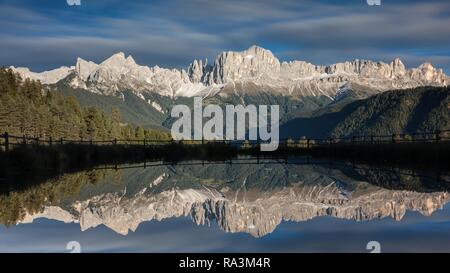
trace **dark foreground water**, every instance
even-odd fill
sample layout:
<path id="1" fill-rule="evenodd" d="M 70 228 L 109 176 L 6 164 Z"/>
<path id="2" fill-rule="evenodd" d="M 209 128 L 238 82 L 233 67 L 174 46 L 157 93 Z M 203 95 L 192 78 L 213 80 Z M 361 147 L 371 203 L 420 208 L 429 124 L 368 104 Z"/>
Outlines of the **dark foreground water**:
<path id="1" fill-rule="evenodd" d="M 3 193 L 0 198 L 0 252 L 69 252 L 68 245 L 80 246 L 82 252 L 370 252 L 366 248 L 369 241 L 376 241 L 382 252 L 450 252 L 450 211 L 448 189 L 450 178 L 442 173 L 419 172 L 405 169 L 383 168 L 327 162 L 317 162 L 306 164 L 304 160 L 291 160 L 287 162 L 274 160 L 258 161 L 252 160 L 236 160 L 231 164 L 203 164 L 199 162 L 188 162 L 172 165 L 154 163 L 141 167 L 121 166 L 117 169 L 101 169 L 65 175 L 19 192 Z"/>

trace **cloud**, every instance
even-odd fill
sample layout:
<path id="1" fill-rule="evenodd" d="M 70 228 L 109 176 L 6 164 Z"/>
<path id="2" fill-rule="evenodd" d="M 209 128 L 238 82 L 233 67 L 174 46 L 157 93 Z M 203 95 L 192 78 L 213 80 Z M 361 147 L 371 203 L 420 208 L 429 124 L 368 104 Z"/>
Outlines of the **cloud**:
<path id="1" fill-rule="evenodd" d="M 269 25 L 266 29 L 259 32 L 262 37 L 290 43 L 298 43 L 303 46 L 308 46 L 316 48 L 331 48 L 371 47 L 383 46 L 397 48 L 406 48 L 412 46 L 425 46 L 441 42 L 450 42 L 450 29 L 446 26 L 450 25 L 450 17 L 439 18 L 438 14 L 443 10 L 431 5 L 418 5 L 420 6 L 390 7 L 384 12 L 364 14 L 362 10 L 333 15 L 325 17 L 318 15 L 313 18 L 304 19 L 300 18 Z M 443 47 L 446 46 L 437 44 L 433 46 Z M 442 6 L 448 10 L 448 6 Z"/>
<path id="2" fill-rule="evenodd" d="M 40 70 L 62 65 L 71 65 L 78 56 L 98 62 L 117 51 L 123 51 L 133 55 L 138 63 L 171 67 L 185 67 L 195 58 L 213 58 L 223 50 L 241 50 L 253 44 L 267 47 L 284 60 L 301 59 L 320 64 L 327 64 L 348 59 L 359 58 L 387 60 L 397 56 L 405 56 L 407 63 L 414 65 L 423 60 L 432 60 L 449 71 L 450 41 L 450 5 L 447 1 L 397 1 L 393 3 L 383 3 L 381 7 L 369 7 L 364 1 L 302 0 L 261 1 L 243 0 L 218 0 L 213 2 L 205 0 L 134 1 L 130 3 L 116 0 L 100 1 L 83 1 L 81 7 L 73 8 L 66 5 L 49 3 L 38 5 L 26 0 L 16 1 L 5 1 L 1 10 L 9 10 L 0 20 L 5 27 L 0 30 L 0 64 L 29 66 L 34 69 Z"/>

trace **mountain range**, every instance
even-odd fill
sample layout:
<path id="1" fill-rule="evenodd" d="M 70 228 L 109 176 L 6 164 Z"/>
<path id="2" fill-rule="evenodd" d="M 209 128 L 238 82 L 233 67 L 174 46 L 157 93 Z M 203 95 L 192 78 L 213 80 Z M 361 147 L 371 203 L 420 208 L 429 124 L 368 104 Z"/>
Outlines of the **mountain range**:
<path id="1" fill-rule="evenodd" d="M 443 86 L 450 82 L 450 78 L 443 73 L 442 69 L 436 69 L 429 63 L 424 63 L 417 68 L 407 69 L 398 57 L 389 63 L 377 62 L 357 59 L 349 62 L 338 63 L 327 66 L 316 65 L 302 61 L 281 62 L 273 55 L 271 51 L 257 46 L 252 46 L 246 50 L 239 52 L 230 51 L 219 54 L 213 64 L 209 64 L 207 60 L 194 60 L 187 69 L 168 69 L 157 66 L 151 67 L 138 65 L 130 54 L 127 58 L 122 51 L 113 55 L 99 64 L 78 58 L 74 66 L 64 67 L 38 73 L 32 72 L 27 68 L 12 68 L 23 76 L 39 80 L 45 84 L 52 84 L 71 76 L 70 86 L 106 95 L 110 95 L 126 90 L 132 90 L 138 95 L 149 92 L 153 92 L 166 96 L 210 96 L 219 92 L 234 91 L 257 92 L 261 90 L 273 91 L 284 95 L 297 96 L 327 96 L 332 98 L 341 97 L 344 87 L 348 88 L 352 82 L 368 88 L 380 91 L 409 88 L 426 85 Z"/>
<path id="2" fill-rule="evenodd" d="M 252 46 L 246 50 L 238 52 L 230 51 L 220 53 L 212 64 L 206 60 L 195 60 L 185 69 L 169 69 L 156 66 L 150 67 L 137 64 L 131 55 L 126 56 L 122 51 L 113 55 L 99 64 L 78 58 L 75 65 L 37 73 L 23 67 L 10 67 L 23 77 L 39 80 L 49 88 L 77 97 L 82 104 L 99 106 L 110 112 L 112 105 L 119 108 L 126 121 L 146 126 L 171 126 L 170 109 L 177 103 L 188 103 L 190 97 L 201 96 L 205 98 L 205 103 L 230 104 L 280 104 L 280 116 L 286 121 L 295 116 L 320 112 L 331 105 L 344 104 L 363 99 L 391 90 L 400 90 L 428 86 L 441 87 L 449 85 L 450 79 L 441 69 L 434 68 L 430 63 L 425 63 L 416 68 L 407 69 L 401 60 L 397 58 L 388 63 L 365 60 L 356 60 L 328 65 L 316 65 L 303 61 L 282 62 L 269 50 L 256 46 Z"/>
<path id="3" fill-rule="evenodd" d="M 198 225 L 207 225 L 215 223 L 226 232 L 244 232 L 256 237 L 261 237 L 274 231 L 282 221 L 304 222 L 321 216 L 327 216 L 356 221 L 365 221 L 390 217 L 400 222 L 407 211 L 415 211 L 428 216 L 448 203 L 450 199 L 446 189 L 431 189 L 426 187 L 433 184 L 431 178 L 419 175 L 413 176 L 405 174 L 405 170 L 380 170 L 361 167 L 342 166 L 330 168 L 319 165 L 295 165 L 270 162 L 262 164 L 234 165 L 176 165 L 122 170 L 119 174 L 111 171 L 92 184 L 80 184 L 80 182 L 97 175 L 92 172 L 65 175 L 52 183 L 53 187 L 41 186 L 45 190 L 38 196 L 44 201 L 39 205 L 30 205 L 35 211 L 24 208 L 24 214 L 14 224 L 30 223 L 39 218 L 53 219 L 67 223 L 78 223 L 83 231 L 103 225 L 123 235 L 136 230 L 141 223 L 177 217 L 189 217 Z M 3 202 L 12 206 L 13 201 L 6 202 L 17 195 L 12 195 Z M 19 200 L 28 195 L 26 191 L 18 194 Z M 42 190 L 32 189 L 33 194 Z M 60 192 L 69 194 L 60 197 Z"/>

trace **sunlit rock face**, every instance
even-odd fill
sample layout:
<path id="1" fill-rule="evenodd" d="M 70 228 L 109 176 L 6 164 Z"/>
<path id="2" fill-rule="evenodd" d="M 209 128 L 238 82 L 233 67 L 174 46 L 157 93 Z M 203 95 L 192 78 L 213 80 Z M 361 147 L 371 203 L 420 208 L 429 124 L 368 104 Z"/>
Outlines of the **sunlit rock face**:
<path id="1" fill-rule="evenodd" d="M 82 231 L 102 224 L 120 234 L 126 235 L 129 230 L 135 231 L 141 222 L 155 220 L 159 221 L 167 218 L 187 216 L 191 214 L 193 204 L 202 203 L 206 200 L 219 200 L 221 197 L 218 192 L 203 190 L 194 190 L 190 189 L 182 190 L 174 190 L 165 191 L 157 195 L 149 196 L 143 193 L 137 195 L 132 198 L 125 198 L 117 194 L 108 194 L 97 196 L 89 200 L 82 202 L 78 202 L 73 205 L 74 212 L 78 217 Z"/>
<path id="2" fill-rule="evenodd" d="M 167 219 L 177 217 L 190 217 L 197 225 L 208 225 L 215 222 L 225 232 L 245 232 L 257 238 L 273 232 L 282 221 L 303 222 L 322 216 L 327 216 L 355 221 L 365 221 L 387 217 L 400 221 L 408 210 L 415 211 L 428 216 L 448 202 L 450 198 L 447 192 L 429 192 L 425 193 L 402 190 L 389 190 L 344 176 L 340 173 L 301 167 L 264 166 L 246 167 L 230 173 L 228 168 L 215 168 L 213 173 L 206 167 L 156 170 L 146 181 L 138 180 L 142 186 L 131 194 L 126 187 L 122 190 L 96 194 L 88 198 L 76 200 L 63 209 L 52 205 L 47 206 L 39 213 L 33 215 L 27 214 L 21 223 L 30 223 L 34 219 L 42 217 L 62 221 L 66 223 L 73 222 L 78 223 L 83 231 L 103 225 L 125 236 L 131 231 L 135 231 L 142 222 Z M 207 186 L 201 181 L 220 181 L 225 177 L 233 177 L 234 183 L 221 183 L 217 186 Z M 187 180 L 198 180 L 193 186 L 181 187 L 180 181 Z M 198 173 L 197 179 L 192 177 L 191 173 Z"/>
<path id="3" fill-rule="evenodd" d="M 448 201 L 448 193 L 423 194 L 403 191 L 376 190 L 372 193 L 352 198 L 353 193 L 342 192 L 334 183 L 324 187 L 304 187 L 297 185 L 274 192 L 262 193 L 258 196 L 248 197 L 244 194 L 240 194 L 237 199 L 208 200 L 203 203 L 194 204 L 191 215 L 196 223 L 203 224 L 216 220 L 220 227 L 227 232 L 246 232 L 256 237 L 260 237 L 272 232 L 283 221 L 292 221 L 297 222 L 309 220 L 319 216 L 330 216 L 342 219 L 361 221 L 387 217 L 391 217 L 397 220 L 401 220 L 407 210 L 417 211 L 424 215 L 429 215 Z"/>
<path id="4" fill-rule="evenodd" d="M 131 55 L 127 56 L 122 52 L 116 53 L 99 64 L 78 58 L 74 67 L 64 67 L 39 73 L 32 72 L 27 68 L 11 68 L 24 77 L 39 80 L 45 84 L 52 84 L 67 78 L 70 85 L 75 88 L 79 88 L 106 95 L 116 95 L 123 91 L 128 90 L 132 91 L 141 97 L 143 93 L 152 92 L 165 96 L 179 96 L 183 97 L 223 95 L 239 93 L 250 94 L 263 92 L 295 97 L 317 97 L 324 96 L 333 99 L 344 90 L 350 86 L 360 86 L 364 89 L 371 90 L 375 93 L 393 89 L 413 88 L 420 86 L 444 86 L 450 83 L 449 77 L 443 73 L 442 69 L 436 69 L 429 63 L 424 63 L 417 68 L 407 69 L 398 57 L 389 63 L 366 60 L 356 60 L 324 66 L 301 61 L 280 62 L 271 51 L 258 46 L 252 46 L 244 51 L 229 51 L 220 53 L 213 63 L 209 64 L 207 60 L 195 60 L 185 69 L 169 69 L 156 66 L 150 67 L 137 64 Z"/>
<path id="5" fill-rule="evenodd" d="M 376 62 L 368 60 L 356 60 L 324 66 L 316 65 L 302 61 L 280 62 L 270 51 L 257 46 L 253 46 L 243 52 L 225 52 L 219 55 L 212 68 L 206 71 L 202 77 L 205 84 L 224 84 L 224 90 L 231 92 L 249 92 L 268 91 L 297 97 L 312 96 L 326 96 L 334 99 L 337 93 L 345 86 L 350 84 L 363 86 L 367 89 L 373 89 L 378 92 L 394 89 L 412 88 L 427 85 L 443 86 L 449 84 L 449 78 L 443 73 L 442 69 L 436 69 L 430 64 L 424 64 L 417 68 L 407 70 L 401 60 L 397 58 L 390 63 Z"/>
<path id="6" fill-rule="evenodd" d="M 161 68 L 157 66 L 153 67 L 143 66 L 137 64 L 130 54 L 127 58 L 123 52 L 115 54 L 98 65 L 91 62 L 88 63 L 79 59 L 76 65 L 77 69 L 73 78 L 70 84 L 75 87 L 87 89 L 93 92 L 110 95 L 120 91 L 129 89 L 139 94 L 146 91 L 150 92 L 154 91 L 167 96 L 182 95 L 184 89 L 195 88 L 195 85 L 190 82 L 185 70 L 169 69 Z"/>

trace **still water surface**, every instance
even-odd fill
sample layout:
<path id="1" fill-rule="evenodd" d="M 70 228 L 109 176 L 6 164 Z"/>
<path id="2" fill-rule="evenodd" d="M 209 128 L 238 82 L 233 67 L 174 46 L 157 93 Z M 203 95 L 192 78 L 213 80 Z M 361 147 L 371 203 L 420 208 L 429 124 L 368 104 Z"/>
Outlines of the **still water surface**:
<path id="1" fill-rule="evenodd" d="M 144 166 L 120 166 L 116 168 L 99 169 L 64 175 L 18 192 L 3 193 L 0 197 L 0 252 L 67 252 L 67 242 L 78 241 L 82 252 L 369 252 L 365 247 L 370 240 L 380 242 L 382 252 L 413 252 L 450 251 L 450 197 L 447 192 L 450 185 L 450 176 L 395 168 L 382 168 L 331 162 L 306 162 L 302 159 L 291 159 L 287 161 L 246 159 L 235 160 L 230 164 L 218 163 L 184 162 L 173 165 L 150 162 Z"/>

